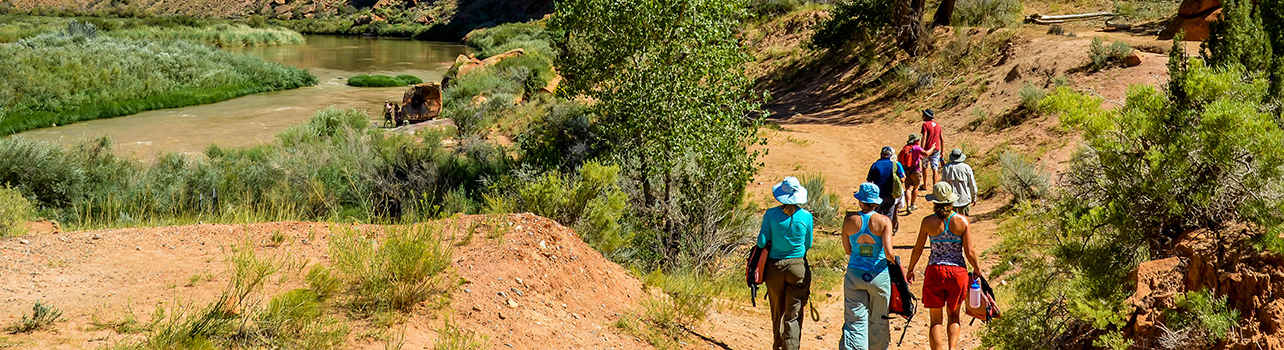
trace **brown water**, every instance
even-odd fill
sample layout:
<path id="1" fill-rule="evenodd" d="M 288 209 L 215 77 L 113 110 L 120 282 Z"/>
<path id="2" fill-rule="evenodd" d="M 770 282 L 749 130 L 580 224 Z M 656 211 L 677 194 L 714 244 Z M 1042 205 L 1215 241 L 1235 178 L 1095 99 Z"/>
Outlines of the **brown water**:
<path id="1" fill-rule="evenodd" d="M 163 152 L 200 153 L 213 143 L 222 146 L 244 146 L 270 142 L 276 133 L 288 127 L 304 123 L 314 112 L 328 107 L 365 109 L 372 118 L 381 118 L 381 109 L 385 100 L 399 101 L 405 88 L 359 88 L 346 86 L 346 78 L 357 74 L 414 75 L 426 81 L 438 81 L 458 55 L 467 52 L 466 47 L 456 44 L 396 39 L 326 36 L 307 36 L 307 45 L 270 47 L 234 48 L 229 50 L 309 70 L 320 79 L 317 86 L 251 95 L 211 104 L 144 112 L 128 116 L 82 122 L 69 125 L 34 130 L 18 134 L 31 139 L 72 143 L 80 139 L 106 135 L 115 140 L 119 154 L 151 159 Z"/>

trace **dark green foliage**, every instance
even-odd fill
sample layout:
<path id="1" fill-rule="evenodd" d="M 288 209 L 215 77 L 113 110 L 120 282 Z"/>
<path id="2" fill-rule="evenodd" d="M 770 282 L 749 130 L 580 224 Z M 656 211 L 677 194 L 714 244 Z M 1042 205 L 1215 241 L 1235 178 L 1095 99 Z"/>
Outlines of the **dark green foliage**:
<path id="1" fill-rule="evenodd" d="M 347 80 L 347 84 L 351 86 L 362 87 L 391 87 L 411 85 L 422 83 L 422 80 L 414 76 L 408 75 L 400 75 L 394 78 L 386 75 L 367 75 L 363 74 L 351 77 Z"/>
<path id="2" fill-rule="evenodd" d="M 1020 0 L 958 0 L 955 4 L 955 8 L 952 14 L 952 25 L 969 26 L 1002 27 L 1018 23 L 1023 15 L 1023 7 Z"/>
<path id="3" fill-rule="evenodd" d="M 867 41 L 882 37 L 892 24 L 892 2 L 885 0 L 851 0 L 837 3 L 831 13 L 830 18 L 817 24 L 817 28 L 808 43 L 811 47 L 829 50 L 833 50 L 842 48 L 852 41 Z"/>
<path id="4" fill-rule="evenodd" d="M 760 18 L 770 18 L 787 14 L 803 6 L 806 0 L 753 0 L 749 6 L 750 11 L 753 17 Z"/>
<path id="5" fill-rule="evenodd" d="M 756 137 L 755 100 L 762 98 L 750 90 L 751 81 L 743 73 L 743 65 L 748 59 L 735 37 L 739 20 L 745 16 L 745 1 L 688 0 L 684 1 L 637 0 L 622 1 L 576 0 L 559 3 L 558 13 L 548 24 L 558 53 L 557 70 L 565 76 L 566 95 L 584 94 L 596 101 L 589 108 L 594 118 L 593 132 L 603 147 L 605 159 L 622 166 L 623 176 L 633 181 L 632 209 L 640 225 L 651 231 L 637 236 L 648 236 L 653 266 L 681 266 L 704 267 L 730 250 L 744 232 L 734 232 L 729 215 L 742 203 L 745 184 L 755 171 L 757 153 L 746 148 L 762 141 Z"/>
<path id="6" fill-rule="evenodd" d="M 1273 99 L 1284 97 L 1284 3 L 1279 0 L 1270 0 L 1259 2 L 1247 0 L 1223 0 L 1223 12 L 1221 20 L 1210 23 L 1210 38 L 1201 45 L 1201 54 L 1208 62 L 1210 66 L 1225 67 L 1231 64 L 1242 65 L 1247 73 L 1268 75 L 1271 84 L 1270 91 Z"/>
<path id="7" fill-rule="evenodd" d="M 1103 40 L 1099 37 L 1095 37 L 1090 44 L 1089 51 L 1089 56 L 1090 60 L 1089 67 L 1092 71 L 1099 71 L 1110 66 L 1121 64 L 1124 58 L 1132 52 L 1131 46 L 1123 41 L 1117 41 L 1113 42 L 1109 45 L 1105 45 Z"/>
<path id="8" fill-rule="evenodd" d="M 1083 131 L 1086 147 L 1075 156 L 1062 180 L 1066 194 L 1044 205 L 1020 206 L 1018 217 L 1004 223 L 1004 240 L 998 250 L 1021 271 L 1008 279 L 1014 283 L 1014 306 L 1004 318 L 988 327 L 985 345 L 1008 349 L 1047 349 L 1061 334 L 1077 334 L 1099 346 L 1125 344 L 1116 332 L 1126 324 L 1124 302 L 1129 293 L 1127 273 L 1141 261 L 1172 256 L 1175 239 L 1183 232 L 1204 228 L 1216 232 L 1229 223 L 1245 222 L 1257 225 L 1262 235 L 1277 235 L 1283 222 L 1284 196 L 1277 187 L 1284 179 L 1284 132 L 1268 112 L 1268 82 L 1258 74 L 1249 74 L 1238 64 L 1211 68 L 1196 58 L 1187 64 L 1170 64 L 1175 82 L 1167 95 L 1147 85 L 1129 88 L 1125 107 L 1109 111 L 1100 109 L 1101 101 L 1061 87 L 1044 101 L 1049 109 L 1060 112 L 1063 124 Z M 1182 60 L 1180 51 L 1174 51 L 1173 61 Z"/>
<path id="9" fill-rule="evenodd" d="M 39 330 L 48 329 L 56 322 L 60 321 L 62 311 L 56 307 L 36 301 L 34 304 L 30 315 L 25 314 L 18 320 L 3 329 L 10 334 L 24 333 L 28 333 Z"/>
<path id="10" fill-rule="evenodd" d="M 503 179 L 492 193 L 487 195 L 487 200 L 492 208 L 501 208 L 515 212 L 529 212 L 555 220 L 569 227 L 573 227 L 584 241 L 612 260 L 623 263 L 636 254 L 637 247 L 632 246 L 634 232 L 625 227 L 624 219 L 627 213 L 628 196 L 622 188 L 621 167 L 614 165 L 603 165 L 596 162 L 587 162 L 573 174 L 566 174 L 556 171 L 537 173 L 519 171 Z"/>

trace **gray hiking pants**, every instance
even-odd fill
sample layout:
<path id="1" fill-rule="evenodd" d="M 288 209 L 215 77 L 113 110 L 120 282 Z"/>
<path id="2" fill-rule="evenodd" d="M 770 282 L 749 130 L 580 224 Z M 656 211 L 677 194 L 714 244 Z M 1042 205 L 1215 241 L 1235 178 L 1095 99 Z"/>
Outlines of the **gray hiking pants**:
<path id="1" fill-rule="evenodd" d="M 768 259 L 764 275 L 764 283 L 767 287 L 768 298 L 771 310 L 771 317 L 773 333 L 773 350 L 796 350 L 800 348 L 801 330 L 805 316 L 804 308 L 809 300 L 811 281 L 811 271 L 804 257 L 778 260 Z"/>
<path id="2" fill-rule="evenodd" d="M 889 348 L 890 336 L 889 320 L 885 318 L 889 313 L 889 303 L 891 283 L 889 273 L 885 270 L 878 274 L 872 274 L 862 270 L 849 267 L 844 280 L 844 299 L 845 318 L 839 348 L 841 350 L 885 350 Z M 867 275 L 871 281 L 864 281 Z"/>

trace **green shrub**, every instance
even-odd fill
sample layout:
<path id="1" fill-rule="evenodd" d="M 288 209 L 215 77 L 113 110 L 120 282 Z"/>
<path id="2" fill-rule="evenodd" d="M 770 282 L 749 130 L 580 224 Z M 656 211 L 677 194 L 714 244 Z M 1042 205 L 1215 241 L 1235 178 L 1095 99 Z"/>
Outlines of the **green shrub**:
<path id="1" fill-rule="evenodd" d="M 107 34 L 114 37 L 141 40 L 163 41 L 184 40 L 198 42 L 220 47 L 242 47 L 300 45 L 306 43 L 305 38 L 299 33 L 288 29 L 253 27 L 242 24 L 232 24 L 221 23 L 205 26 L 163 26 L 145 25 L 110 31 Z"/>
<path id="2" fill-rule="evenodd" d="M 956 1 L 951 23 L 956 25 L 994 27 L 1005 27 L 1018 23 L 1023 14 L 1023 7 L 1020 0 L 959 0 Z"/>
<path id="3" fill-rule="evenodd" d="M 21 318 L 3 329 L 11 334 L 22 333 L 29 333 L 34 331 L 50 329 L 55 322 L 61 321 L 61 310 L 56 307 L 36 301 L 34 304 L 30 315 L 23 314 Z"/>
<path id="4" fill-rule="evenodd" d="M 399 75 L 394 78 L 401 81 L 406 85 L 415 85 L 423 83 L 422 79 L 416 76 L 412 75 L 402 74 L 404 75 Z"/>
<path id="5" fill-rule="evenodd" d="M 804 0 L 755 0 L 750 3 L 749 8 L 752 15 L 758 18 L 771 18 L 787 14 L 801 8 L 805 2 Z"/>
<path id="6" fill-rule="evenodd" d="M 1020 103 L 1020 107 L 1032 111 L 1037 110 L 1040 103 L 1047 95 L 1047 91 L 1028 83 L 1023 85 L 1019 91 Z"/>
<path id="7" fill-rule="evenodd" d="M 30 204 L 17 189 L 4 185 L 6 186 L 0 187 L 0 238 L 11 236 L 15 236 L 24 234 L 26 230 L 26 223 L 32 213 L 32 208 Z"/>
<path id="8" fill-rule="evenodd" d="M 394 78 L 384 75 L 367 75 L 363 74 L 351 77 L 347 80 L 347 84 L 351 86 L 362 87 L 393 87 L 411 85 L 422 83 L 422 80 L 414 76 L 408 75 L 400 75 Z"/>
<path id="9" fill-rule="evenodd" d="M 801 180 L 803 187 L 808 190 L 808 202 L 801 206 L 813 214 L 814 222 L 818 230 L 823 228 L 832 230 L 841 228 L 843 218 L 841 197 L 836 194 L 828 192 L 826 186 L 826 180 L 824 176 L 820 174 L 809 174 L 803 176 Z"/>
<path id="10" fill-rule="evenodd" d="M 350 287 L 350 308 L 360 314 L 369 315 L 382 311 L 394 311 L 409 312 L 419 304 L 433 297 L 448 293 L 452 281 L 446 271 L 451 262 L 452 246 L 443 238 L 439 227 L 425 224 L 388 228 L 383 242 L 376 242 L 360 233 L 350 230 L 337 234 L 331 244 L 330 252 L 336 268 Z"/>
<path id="11" fill-rule="evenodd" d="M 1131 46 L 1125 42 L 1121 41 L 1116 41 L 1107 46 L 1100 37 L 1095 37 L 1089 47 L 1089 55 L 1090 59 L 1089 68 L 1093 71 L 1098 71 L 1113 65 L 1120 64 L 1124 58 L 1132 52 Z"/>
<path id="12" fill-rule="evenodd" d="M 1014 201 L 1038 200 L 1046 198 L 1051 194 L 1048 176 L 1039 169 L 1019 155 L 1014 153 L 1005 151 L 1000 157 L 999 163 L 1002 169 L 1001 174 L 1001 183 L 1003 190 L 1013 195 Z"/>
<path id="13" fill-rule="evenodd" d="M 554 57 L 557 53 L 549 44 L 550 38 L 542 21 L 534 21 L 525 23 L 508 23 L 488 28 L 475 30 L 467 35 L 464 39 L 464 43 L 481 51 L 477 54 L 477 58 L 485 58 L 496 55 L 518 48 L 547 57 Z"/>

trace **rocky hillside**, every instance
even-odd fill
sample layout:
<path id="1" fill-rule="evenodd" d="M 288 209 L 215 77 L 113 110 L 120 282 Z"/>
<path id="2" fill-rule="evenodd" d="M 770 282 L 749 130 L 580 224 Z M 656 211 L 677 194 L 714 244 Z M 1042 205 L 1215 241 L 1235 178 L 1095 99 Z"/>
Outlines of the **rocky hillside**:
<path id="1" fill-rule="evenodd" d="M 142 17 L 158 15 L 178 15 L 235 19 L 258 19 L 277 20 L 290 27 L 302 27 L 305 32 L 345 34 L 385 34 L 385 27 L 405 27 L 393 32 L 400 35 L 414 34 L 422 38 L 439 39 L 458 39 L 472 29 L 510 22 L 518 22 L 542 17 L 553 10 L 553 0 L 481 0 L 471 1 L 449 0 L 236 0 L 232 1 L 212 0 L 171 1 L 155 0 L 121 1 L 111 0 L 13 0 L 0 3 L 0 13 L 11 12 L 50 15 L 76 15 Z"/>

